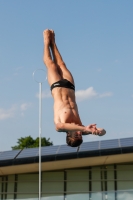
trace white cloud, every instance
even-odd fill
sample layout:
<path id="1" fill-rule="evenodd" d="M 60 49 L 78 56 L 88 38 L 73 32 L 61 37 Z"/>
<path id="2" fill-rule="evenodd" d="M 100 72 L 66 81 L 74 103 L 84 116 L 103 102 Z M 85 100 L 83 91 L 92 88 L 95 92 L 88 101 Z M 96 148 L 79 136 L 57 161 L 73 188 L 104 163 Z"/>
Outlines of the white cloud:
<path id="1" fill-rule="evenodd" d="M 20 110 L 23 111 L 27 110 L 31 105 L 31 103 L 24 103 L 20 105 Z"/>
<path id="2" fill-rule="evenodd" d="M 24 115 L 24 111 L 25 111 L 30 107 L 33 105 L 30 103 L 22 103 L 20 106 L 21 114 L 22 118 Z"/>
<path id="3" fill-rule="evenodd" d="M 98 95 L 93 88 L 94 87 L 89 87 L 88 89 L 84 90 L 79 90 L 75 92 L 76 97 L 77 101 L 82 101 L 86 99 L 91 99 L 89 98 L 96 97 Z"/>
<path id="4" fill-rule="evenodd" d="M 89 87 L 88 89 L 84 90 L 79 90 L 75 92 L 77 93 L 75 93 L 77 101 L 81 101 L 92 98 L 96 97 L 99 98 L 108 97 L 114 95 L 110 92 L 108 92 L 101 94 L 97 93 L 93 88 L 94 87 Z"/>
<path id="5" fill-rule="evenodd" d="M 4 120 L 15 117 L 15 115 L 19 115 L 24 116 L 24 111 L 25 111 L 30 107 L 31 107 L 32 104 L 30 103 L 22 103 L 21 105 L 17 105 L 16 103 L 16 105 L 12 105 L 11 108 L 8 109 L 0 108 L 0 120 Z"/>
<path id="6" fill-rule="evenodd" d="M 9 109 L 6 109 L 0 108 L 0 120 L 4 120 L 9 118 L 13 118 L 17 109 L 17 107 L 18 106 L 14 105 Z"/>
<path id="7" fill-rule="evenodd" d="M 110 92 L 106 92 L 108 93 L 99 94 L 99 96 L 100 98 L 112 96 L 114 94 Z"/>
<path id="8" fill-rule="evenodd" d="M 42 98 L 48 98 L 52 97 L 51 92 L 49 91 L 43 91 L 42 94 Z M 36 97 L 39 98 L 39 93 L 38 94 L 37 92 Z"/>

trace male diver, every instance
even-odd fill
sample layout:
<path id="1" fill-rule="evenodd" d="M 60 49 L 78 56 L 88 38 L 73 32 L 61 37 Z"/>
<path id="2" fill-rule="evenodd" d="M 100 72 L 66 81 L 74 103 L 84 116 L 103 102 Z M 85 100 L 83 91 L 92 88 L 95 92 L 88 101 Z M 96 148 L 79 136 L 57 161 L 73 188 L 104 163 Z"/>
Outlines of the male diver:
<path id="1" fill-rule="evenodd" d="M 47 68 L 47 73 L 48 82 L 51 88 L 51 92 L 54 99 L 54 120 L 56 131 L 61 132 L 66 132 L 66 141 L 69 146 L 74 147 L 80 146 L 83 140 L 82 139 L 82 135 L 86 135 L 91 134 L 101 136 L 102 136 L 107 132 L 103 129 L 99 128 L 96 127 L 96 124 L 92 124 L 87 126 L 84 126 L 81 121 L 78 111 L 78 108 L 75 99 L 75 86 L 73 77 L 71 73 L 67 68 L 65 63 L 64 62 L 58 49 L 55 40 L 55 35 L 53 30 L 46 29 L 43 33 L 44 39 L 44 55 L 43 59 L 45 64 Z"/>

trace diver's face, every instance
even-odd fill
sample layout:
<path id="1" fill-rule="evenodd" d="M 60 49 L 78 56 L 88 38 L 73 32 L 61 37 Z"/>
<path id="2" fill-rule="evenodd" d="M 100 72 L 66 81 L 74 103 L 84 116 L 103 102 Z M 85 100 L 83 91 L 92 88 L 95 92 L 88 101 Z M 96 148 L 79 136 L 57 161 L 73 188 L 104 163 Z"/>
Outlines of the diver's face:
<path id="1" fill-rule="evenodd" d="M 76 131 L 75 133 L 75 137 L 82 137 L 82 132 L 80 131 Z"/>
<path id="2" fill-rule="evenodd" d="M 69 134 L 70 132 L 71 138 L 75 138 L 78 137 L 82 138 L 82 132 L 80 131 L 71 131 L 66 133 Z"/>

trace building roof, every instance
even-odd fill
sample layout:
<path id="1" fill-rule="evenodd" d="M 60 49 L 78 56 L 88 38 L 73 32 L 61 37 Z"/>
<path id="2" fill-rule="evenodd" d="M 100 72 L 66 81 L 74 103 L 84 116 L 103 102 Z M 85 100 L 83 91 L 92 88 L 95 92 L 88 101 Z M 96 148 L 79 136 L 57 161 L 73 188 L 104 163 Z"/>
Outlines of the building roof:
<path id="1" fill-rule="evenodd" d="M 92 164 L 91 163 L 88 165 L 93 165 L 104 164 L 113 162 L 117 162 L 117 160 L 120 160 L 120 162 L 131 161 L 131 158 L 133 158 L 133 137 L 129 138 L 116 139 L 99 141 L 85 142 L 81 145 L 79 149 L 78 148 L 70 147 L 66 145 L 61 145 L 42 147 L 41 150 L 41 160 L 44 165 L 49 169 L 56 169 L 60 168 L 59 163 L 67 163 L 62 166 L 67 166 L 69 168 L 68 163 L 78 162 L 79 163 L 79 160 L 83 161 L 88 162 L 93 160 Z M 28 149 L 6 151 L 0 152 L 0 170 L 8 169 L 10 167 L 14 167 L 15 170 L 17 168 L 15 167 L 34 165 L 38 164 L 39 160 L 39 148 L 26 148 Z M 58 166 L 54 168 L 51 168 L 50 164 L 53 163 L 52 166 L 56 166 L 56 163 L 58 163 Z M 127 160 L 126 161 L 127 158 L 127 154 L 131 156 L 132 157 Z M 113 155 L 114 161 L 113 160 L 109 162 L 109 161 L 112 157 Z M 84 163 L 82 161 L 82 164 L 77 164 L 80 167 Z M 104 159 L 102 163 L 101 164 L 102 159 Z M 85 162 L 83 166 L 86 165 Z M 125 155 L 126 157 L 123 156 Z M 122 160 L 119 159 L 121 158 Z M 107 161 L 108 158 L 108 162 Z"/>

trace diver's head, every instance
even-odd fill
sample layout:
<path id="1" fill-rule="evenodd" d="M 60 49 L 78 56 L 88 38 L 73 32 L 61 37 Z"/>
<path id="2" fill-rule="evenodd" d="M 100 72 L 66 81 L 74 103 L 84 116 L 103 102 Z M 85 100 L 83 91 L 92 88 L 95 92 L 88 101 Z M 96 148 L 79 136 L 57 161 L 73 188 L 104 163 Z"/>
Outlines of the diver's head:
<path id="1" fill-rule="evenodd" d="M 82 136 L 82 132 L 80 131 L 73 131 L 69 132 L 65 132 L 67 133 L 66 139 L 66 143 L 69 145 L 67 146 L 76 147 L 80 146 L 83 141 Z"/>

